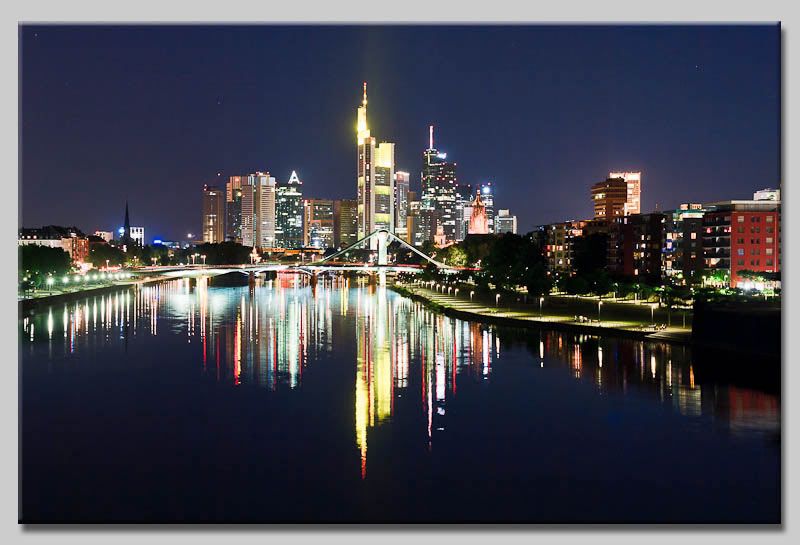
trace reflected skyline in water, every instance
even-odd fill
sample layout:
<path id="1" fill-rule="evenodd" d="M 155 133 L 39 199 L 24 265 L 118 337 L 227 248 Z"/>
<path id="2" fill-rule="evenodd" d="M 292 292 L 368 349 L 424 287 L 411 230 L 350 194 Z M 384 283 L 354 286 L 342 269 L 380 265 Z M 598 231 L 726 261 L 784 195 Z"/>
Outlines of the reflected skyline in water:
<path id="1" fill-rule="evenodd" d="M 527 364 L 543 373 L 560 373 L 594 389 L 597 396 L 634 396 L 656 407 L 664 408 L 701 427 L 709 424 L 734 436 L 775 438 L 780 436 L 780 404 L 777 396 L 753 389 L 700 381 L 689 347 L 550 331 L 513 331 L 447 317 L 381 287 L 356 286 L 343 279 L 329 280 L 312 289 L 293 276 L 278 275 L 277 280 L 262 282 L 251 288 L 213 287 L 207 279 L 171 281 L 89 298 L 39 311 L 20 320 L 23 363 L 36 350 L 46 350 L 46 361 L 75 360 L 78 365 L 103 365 L 85 359 L 104 346 L 130 344 L 142 339 L 166 336 L 191 346 L 197 374 L 221 385 L 261 388 L 270 392 L 302 390 L 306 374 L 342 355 L 355 351 L 353 391 L 353 444 L 358 454 L 361 480 L 368 477 L 373 433 L 390 426 L 400 411 L 418 411 L 426 450 L 431 451 L 448 430 L 448 408 L 458 400 L 459 388 L 466 384 L 490 388 L 495 367 L 504 365 L 504 351 L 525 348 Z"/>

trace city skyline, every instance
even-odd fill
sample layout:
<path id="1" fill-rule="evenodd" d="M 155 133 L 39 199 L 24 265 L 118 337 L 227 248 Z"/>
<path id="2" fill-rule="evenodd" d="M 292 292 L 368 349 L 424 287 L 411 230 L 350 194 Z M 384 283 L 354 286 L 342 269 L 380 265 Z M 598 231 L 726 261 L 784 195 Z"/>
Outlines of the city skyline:
<path id="1" fill-rule="evenodd" d="M 129 200 L 136 224 L 145 225 L 154 237 L 179 238 L 188 230 L 198 231 L 202 184 L 224 185 L 228 176 L 268 169 L 280 182 L 296 169 L 314 198 L 353 198 L 353 88 L 365 79 L 370 85 L 370 128 L 384 140 L 396 143 L 396 169 L 410 171 L 412 190 L 419 190 L 419 162 L 432 123 L 445 150 L 459 163 L 459 182 L 475 186 L 492 181 L 499 207 L 510 207 L 518 215 L 521 234 L 542 223 L 592 216 L 583 188 L 600 181 L 611 171 L 642 171 L 642 212 L 673 208 L 681 202 L 747 197 L 755 187 L 779 187 L 779 35 L 777 25 L 725 27 L 383 27 L 62 27 L 22 26 L 21 144 L 22 148 L 21 225 L 75 224 L 89 232 L 118 226 L 123 202 Z M 262 57 L 273 77 L 265 86 L 260 75 L 245 85 L 227 86 L 227 76 L 246 75 L 246 64 Z M 302 34 L 305 39 L 282 60 L 271 56 L 268 45 L 274 40 Z M 421 90 L 400 83 L 423 48 L 432 56 L 415 66 L 428 84 Z M 350 67 L 327 66 L 367 43 L 374 47 Z M 465 69 L 470 55 L 495 56 L 478 74 Z M 235 61 L 224 65 L 226 54 L 237 51 L 237 35 L 255 40 Z M 759 59 L 746 81 L 737 76 L 741 55 Z M 201 44 L 212 36 L 222 39 L 221 52 L 212 52 Z M 151 62 L 153 68 L 131 77 L 123 69 Z M 169 187 L 187 197 L 176 210 Z M 91 189 L 95 198 L 85 204 L 78 196 Z M 168 45 L 173 54 L 159 59 L 156 53 Z M 336 46 L 321 50 L 322 43 L 335 38 Z M 546 40 L 551 59 L 539 53 Z M 614 45 L 614 37 L 623 37 L 625 45 Z"/>

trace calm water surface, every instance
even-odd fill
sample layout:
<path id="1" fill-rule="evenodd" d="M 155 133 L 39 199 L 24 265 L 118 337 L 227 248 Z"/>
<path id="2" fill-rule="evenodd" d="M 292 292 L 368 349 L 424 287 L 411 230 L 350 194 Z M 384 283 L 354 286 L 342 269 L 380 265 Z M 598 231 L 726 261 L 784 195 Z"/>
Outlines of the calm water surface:
<path id="1" fill-rule="evenodd" d="M 21 518 L 25 521 L 326 521 L 436 522 L 453 521 L 575 522 L 776 522 L 780 520 L 780 400 L 776 393 L 735 385 L 714 377 L 687 347 L 557 332 L 507 330 L 446 317 L 387 290 L 334 283 L 312 289 L 284 278 L 255 287 L 216 287 L 204 281 L 177 280 L 40 309 L 20 320 L 21 386 Z"/>

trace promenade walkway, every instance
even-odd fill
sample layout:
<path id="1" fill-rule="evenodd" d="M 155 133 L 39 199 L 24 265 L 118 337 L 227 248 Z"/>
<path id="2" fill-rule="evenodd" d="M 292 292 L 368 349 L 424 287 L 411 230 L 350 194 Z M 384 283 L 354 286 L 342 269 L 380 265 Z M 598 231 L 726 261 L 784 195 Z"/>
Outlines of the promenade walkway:
<path id="1" fill-rule="evenodd" d="M 470 292 L 448 293 L 427 288 L 417 284 L 400 284 L 401 287 L 416 296 L 457 312 L 470 315 L 480 320 L 482 318 L 512 320 L 520 325 L 552 325 L 580 329 L 592 334 L 600 334 L 617 331 L 654 340 L 660 340 L 674 342 L 688 342 L 691 335 L 691 326 L 683 327 L 682 323 L 667 325 L 657 320 L 664 317 L 663 309 L 653 313 L 655 317 L 653 322 L 632 318 L 630 310 L 625 308 L 632 306 L 624 303 L 603 302 L 600 308 L 600 317 L 598 321 L 597 301 L 593 301 L 594 309 L 591 316 L 571 314 L 565 314 L 565 308 L 551 308 L 556 305 L 546 303 L 550 299 L 557 300 L 557 297 L 546 297 L 540 314 L 538 303 L 504 302 L 502 295 L 495 304 L 470 296 Z M 638 307 L 638 312 L 647 314 L 649 319 L 648 307 Z"/>

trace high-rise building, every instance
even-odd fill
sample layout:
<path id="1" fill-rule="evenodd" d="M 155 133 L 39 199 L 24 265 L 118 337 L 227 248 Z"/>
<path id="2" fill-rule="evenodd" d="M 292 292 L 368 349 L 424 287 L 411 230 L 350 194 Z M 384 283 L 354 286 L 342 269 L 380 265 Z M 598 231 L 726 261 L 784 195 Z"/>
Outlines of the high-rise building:
<path id="1" fill-rule="evenodd" d="M 357 135 L 357 165 L 358 239 L 362 238 L 381 228 L 394 232 L 394 143 L 384 142 L 376 146 L 376 139 L 371 136 L 367 121 L 367 99 L 366 82 L 364 82 L 362 103 L 358 108 Z M 373 239 L 371 243 L 376 246 L 377 241 Z"/>
<path id="2" fill-rule="evenodd" d="M 202 232 L 203 242 L 210 243 L 220 243 L 224 241 L 225 232 L 224 231 L 225 224 L 224 220 L 225 200 L 225 195 L 218 187 L 205 184 L 203 188 Z"/>
<path id="3" fill-rule="evenodd" d="M 303 220 L 303 204 L 301 188 L 302 183 L 294 170 L 287 183 L 279 185 L 276 192 L 276 246 L 284 248 L 301 248 L 304 243 Z"/>
<path id="4" fill-rule="evenodd" d="M 446 153 L 440 152 L 434 147 L 433 134 L 433 126 L 429 126 L 429 148 L 423 152 L 423 165 L 421 177 L 421 206 L 423 210 L 435 210 L 442 227 L 442 231 L 447 242 L 451 242 L 457 240 L 456 191 L 457 180 L 456 175 L 456 163 L 448 162 Z"/>
<path id="5" fill-rule="evenodd" d="M 404 239 L 407 231 L 407 227 L 408 195 L 410 188 L 410 176 L 408 172 L 400 171 L 395 172 L 395 182 L 394 191 L 395 197 L 394 201 L 395 223 L 395 233 L 399 238 Z"/>
<path id="6" fill-rule="evenodd" d="M 510 233 L 517 234 L 517 218 L 515 215 L 511 215 L 509 209 L 500 209 L 495 218 L 495 231 L 497 234 Z"/>
<path id="7" fill-rule="evenodd" d="M 357 201 L 352 199 L 334 200 L 334 245 L 339 248 L 344 248 L 358 241 L 357 234 L 357 223 L 358 219 L 357 210 Z"/>
<path id="8" fill-rule="evenodd" d="M 413 246 L 421 247 L 427 241 L 435 242 L 437 232 L 441 226 L 440 216 L 440 212 L 436 210 L 423 209 L 421 201 L 413 200 L 409 202 L 409 207 L 407 217 L 407 228 L 406 241 Z"/>
<path id="9" fill-rule="evenodd" d="M 456 223 L 456 241 L 463 241 L 467 235 L 470 213 L 471 215 L 471 204 L 473 199 L 472 192 L 472 186 L 469 184 L 457 184 L 455 189 L 456 199 L 455 209 Z"/>
<path id="10" fill-rule="evenodd" d="M 641 213 L 641 172 L 610 172 L 608 178 L 622 178 L 626 183 L 626 199 L 624 207 L 624 215 L 637 214 Z"/>
<path id="11" fill-rule="evenodd" d="M 594 184 L 591 188 L 591 194 L 594 210 L 594 218 L 612 221 L 616 218 L 624 216 L 627 196 L 627 182 L 621 177 L 609 178 L 607 180 Z"/>
<path id="12" fill-rule="evenodd" d="M 242 189 L 243 181 L 247 180 L 247 176 L 230 176 L 226 186 L 225 236 L 226 240 L 238 242 L 242 242 L 242 234 L 241 230 L 242 224 Z"/>
<path id="13" fill-rule="evenodd" d="M 495 217 L 494 208 L 494 188 L 491 181 L 486 183 L 481 184 L 479 189 L 481 200 L 486 212 L 488 233 L 491 234 L 495 232 L 494 217 Z"/>
<path id="14" fill-rule="evenodd" d="M 468 228 L 468 234 L 489 234 L 488 217 L 487 211 L 481 197 L 482 191 L 481 191 L 476 194 L 475 198 L 470 207 L 471 211 Z"/>
<path id="15" fill-rule="evenodd" d="M 247 176 L 242 185 L 242 244 L 246 246 L 253 246 L 259 248 L 275 248 L 275 197 L 276 183 L 275 178 L 270 176 L 268 172 L 257 172 Z"/>
<path id="16" fill-rule="evenodd" d="M 334 201 L 329 199 L 306 199 L 304 202 L 304 246 L 324 249 L 334 247 Z"/>

